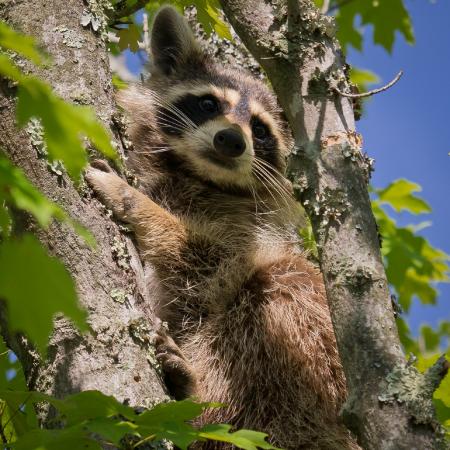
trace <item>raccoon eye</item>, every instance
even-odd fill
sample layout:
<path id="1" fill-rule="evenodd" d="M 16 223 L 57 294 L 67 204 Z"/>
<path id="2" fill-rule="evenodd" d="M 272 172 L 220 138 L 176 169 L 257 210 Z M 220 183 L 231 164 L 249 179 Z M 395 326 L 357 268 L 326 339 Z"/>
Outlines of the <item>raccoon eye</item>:
<path id="1" fill-rule="evenodd" d="M 204 96 L 206 97 L 201 97 L 199 100 L 199 106 L 202 111 L 208 113 L 214 113 L 218 112 L 219 108 L 219 106 L 218 102 L 214 97 L 210 96 Z"/>
<path id="2" fill-rule="evenodd" d="M 255 138 L 261 140 L 265 140 L 269 135 L 269 131 L 266 125 L 261 122 L 262 121 L 256 120 L 255 120 L 252 126 L 252 131 Z"/>

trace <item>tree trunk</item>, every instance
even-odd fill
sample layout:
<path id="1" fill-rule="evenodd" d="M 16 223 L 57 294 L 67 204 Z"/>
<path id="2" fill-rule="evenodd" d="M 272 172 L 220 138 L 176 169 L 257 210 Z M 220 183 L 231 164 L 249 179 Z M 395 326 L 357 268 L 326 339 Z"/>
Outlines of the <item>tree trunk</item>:
<path id="1" fill-rule="evenodd" d="M 349 396 L 343 411 L 344 420 L 364 449 L 430 449 L 444 446 L 441 429 L 435 418 L 431 396 L 446 371 L 446 364 L 443 359 L 424 376 L 406 364 L 398 336 L 386 277 L 380 253 L 377 229 L 371 210 L 367 184 L 370 173 L 370 162 L 361 154 L 361 139 L 356 133 L 351 102 L 337 95 L 333 87 L 347 87 L 345 62 L 334 35 L 333 18 L 322 16 L 310 0 L 271 1 L 267 0 L 221 0 L 225 13 L 238 35 L 266 72 L 290 123 L 296 142 L 288 161 L 288 175 L 293 183 L 296 197 L 302 202 L 311 220 L 320 258 L 336 338 L 347 381 Z"/>
<path id="2" fill-rule="evenodd" d="M 39 158 L 26 130 L 18 130 L 15 124 L 15 90 L 5 81 L 0 84 L 0 145 L 14 162 L 43 193 L 63 207 L 93 233 L 98 244 L 95 250 L 91 249 L 70 229 L 56 222 L 46 231 L 34 230 L 49 251 L 63 262 L 74 278 L 81 303 L 89 313 L 90 333 L 81 335 L 64 319 L 55 320 L 55 330 L 50 342 L 47 361 L 42 361 L 18 339 L 13 346 L 24 365 L 29 388 L 52 394 L 58 397 L 83 390 L 96 389 L 132 405 L 148 406 L 166 397 L 161 381 L 155 370 L 155 362 L 151 339 L 152 327 L 154 323 L 148 284 L 151 270 L 144 271 L 132 240 L 110 218 L 103 206 L 82 187 L 77 190 L 66 175 L 59 176 L 49 170 L 45 160 Z M 70 101 L 91 105 L 111 132 L 122 154 L 121 132 L 114 118 L 116 114 L 107 51 L 101 27 L 96 33 L 90 24 L 85 28 L 79 23 L 82 17 L 104 20 L 102 8 L 104 1 L 58 0 L 8 0 L 0 2 L 0 19 L 5 20 L 18 31 L 35 36 L 38 42 L 51 56 L 52 65 L 37 70 L 30 65 L 25 65 L 53 86 L 57 94 Z M 33 230 L 33 224 L 25 218 L 18 227 Z"/>

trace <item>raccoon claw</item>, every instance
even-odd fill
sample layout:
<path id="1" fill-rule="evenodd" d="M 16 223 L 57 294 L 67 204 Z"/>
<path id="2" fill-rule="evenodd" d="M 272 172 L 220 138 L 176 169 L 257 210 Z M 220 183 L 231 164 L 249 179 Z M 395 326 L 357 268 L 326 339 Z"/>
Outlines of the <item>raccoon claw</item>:
<path id="1" fill-rule="evenodd" d="M 156 349 L 156 358 L 161 365 L 164 373 L 164 380 L 167 387 L 172 396 L 177 400 L 183 399 L 193 395 L 195 391 L 196 381 L 196 377 L 193 369 L 185 358 L 180 349 L 172 338 L 166 334 L 165 330 L 161 328 L 158 332 L 154 342 Z"/>

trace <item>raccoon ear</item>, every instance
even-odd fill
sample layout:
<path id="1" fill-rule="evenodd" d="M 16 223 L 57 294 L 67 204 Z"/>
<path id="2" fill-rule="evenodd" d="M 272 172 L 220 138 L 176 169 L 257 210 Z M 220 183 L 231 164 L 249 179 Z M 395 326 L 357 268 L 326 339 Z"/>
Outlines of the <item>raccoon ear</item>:
<path id="1" fill-rule="evenodd" d="M 199 59 L 201 52 L 200 48 L 185 18 L 178 13 L 175 9 L 169 6 L 164 6 L 158 12 L 154 20 L 151 36 L 151 73 L 161 73 L 168 75 L 175 72 L 185 64 L 195 62 L 195 59 Z"/>

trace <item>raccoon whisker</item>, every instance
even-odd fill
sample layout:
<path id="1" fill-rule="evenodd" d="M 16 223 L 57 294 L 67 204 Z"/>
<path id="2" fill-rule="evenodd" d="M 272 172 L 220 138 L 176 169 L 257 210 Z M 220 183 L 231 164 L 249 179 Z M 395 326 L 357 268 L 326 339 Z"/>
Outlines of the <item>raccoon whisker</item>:
<path id="1" fill-rule="evenodd" d="M 148 152 L 148 153 L 152 154 L 165 152 L 173 150 L 172 148 L 164 148 L 166 149 L 152 150 Z"/>
<path id="2" fill-rule="evenodd" d="M 196 128 L 196 126 L 194 122 L 182 111 L 174 105 L 168 102 L 155 93 L 153 92 L 152 91 L 152 95 L 155 100 L 157 105 L 167 109 L 172 112 L 176 115 L 186 123 L 186 125 L 190 125 L 192 128 Z"/>
<path id="3" fill-rule="evenodd" d="M 255 160 L 256 160 L 272 172 L 274 173 L 274 175 L 278 176 L 284 179 L 285 177 L 282 173 L 273 166 L 263 159 L 258 157 L 259 156 L 255 156 Z M 282 185 L 280 181 L 280 185 L 284 188 L 283 189 L 287 191 L 290 195 L 291 193 L 287 187 Z"/>
<path id="4" fill-rule="evenodd" d="M 170 116 L 160 111 L 155 117 L 158 125 L 162 123 L 162 124 L 171 126 L 175 127 L 176 126 L 180 128 L 188 130 L 192 129 L 192 127 L 191 127 L 182 121 L 177 118 L 178 117 Z"/>
<path id="5" fill-rule="evenodd" d="M 178 113 L 173 112 L 174 115 L 169 115 L 163 111 L 159 110 L 155 117 L 157 122 L 158 123 L 162 123 L 160 122 L 164 120 L 166 125 L 174 126 L 174 122 L 179 128 L 181 128 L 185 130 L 193 130 L 194 128 L 181 117 L 179 117 Z"/>
<path id="6" fill-rule="evenodd" d="M 142 151 L 137 151 L 133 150 L 133 154 L 144 155 L 152 154 L 157 153 L 174 150 L 173 149 L 169 147 L 164 147 L 166 148 L 153 149 L 149 148 L 148 150 Z"/>
<path id="7" fill-rule="evenodd" d="M 269 181 L 264 177 L 262 173 L 257 170 L 255 170 L 254 173 L 255 177 L 260 181 L 263 186 L 267 191 L 274 201 L 276 206 L 277 206 L 278 210 L 280 210 L 282 209 L 279 204 L 271 189 L 270 188 L 270 187 L 265 183 Z"/>
<path id="8" fill-rule="evenodd" d="M 156 118 L 158 121 L 158 117 L 164 116 L 172 122 L 175 121 L 181 125 L 181 126 L 188 127 L 191 129 L 195 129 L 195 125 L 180 111 L 173 109 L 172 105 L 159 102 L 155 102 L 155 106 L 159 106 L 161 109 L 158 110 L 156 114 Z M 170 115 L 166 112 L 173 113 Z"/>
<path id="9" fill-rule="evenodd" d="M 258 204 L 256 196 L 256 191 L 253 185 L 250 185 L 249 187 L 253 197 L 255 206 L 255 214 L 257 217 L 258 213 Z"/>
<path id="10" fill-rule="evenodd" d="M 156 106 L 161 106 L 162 110 L 157 111 L 157 114 L 161 114 L 167 117 L 171 118 L 174 116 L 169 116 L 166 111 L 173 113 L 178 120 L 186 125 L 191 127 L 196 128 L 195 124 L 185 113 L 175 106 L 170 104 L 170 103 L 157 100 Z"/>
<path id="11" fill-rule="evenodd" d="M 280 193 L 279 187 L 275 181 L 277 181 L 275 179 L 261 163 L 261 161 L 260 161 L 255 158 L 254 163 L 255 168 L 259 170 L 260 174 L 264 174 L 266 178 L 275 189 L 276 187 L 276 192 L 280 194 L 280 195 L 284 195 L 285 194 L 281 191 Z"/>
<path id="12" fill-rule="evenodd" d="M 288 208 L 289 204 L 286 198 L 286 191 L 283 191 L 278 183 L 280 183 L 263 167 L 259 162 L 255 160 L 255 167 L 257 167 L 260 175 L 265 177 L 266 181 L 272 186 L 274 190 L 284 202 L 285 203 Z"/>
<path id="13" fill-rule="evenodd" d="M 284 185 L 282 183 L 279 179 L 278 176 L 284 178 L 284 176 L 275 168 L 265 161 L 260 159 L 256 157 L 255 160 L 256 161 L 263 166 L 267 171 L 267 169 L 273 172 L 274 173 L 270 173 L 271 177 L 273 180 L 289 199 L 292 197 L 292 192 Z"/>
<path id="14" fill-rule="evenodd" d="M 183 124 L 178 124 L 178 122 L 171 122 L 167 120 L 156 119 L 158 120 L 158 123 L 161 127 L 161 125 L 169 127 L 177 131 L 183 132 L 188 131 L 192 131 L 192 128 Z"/>

